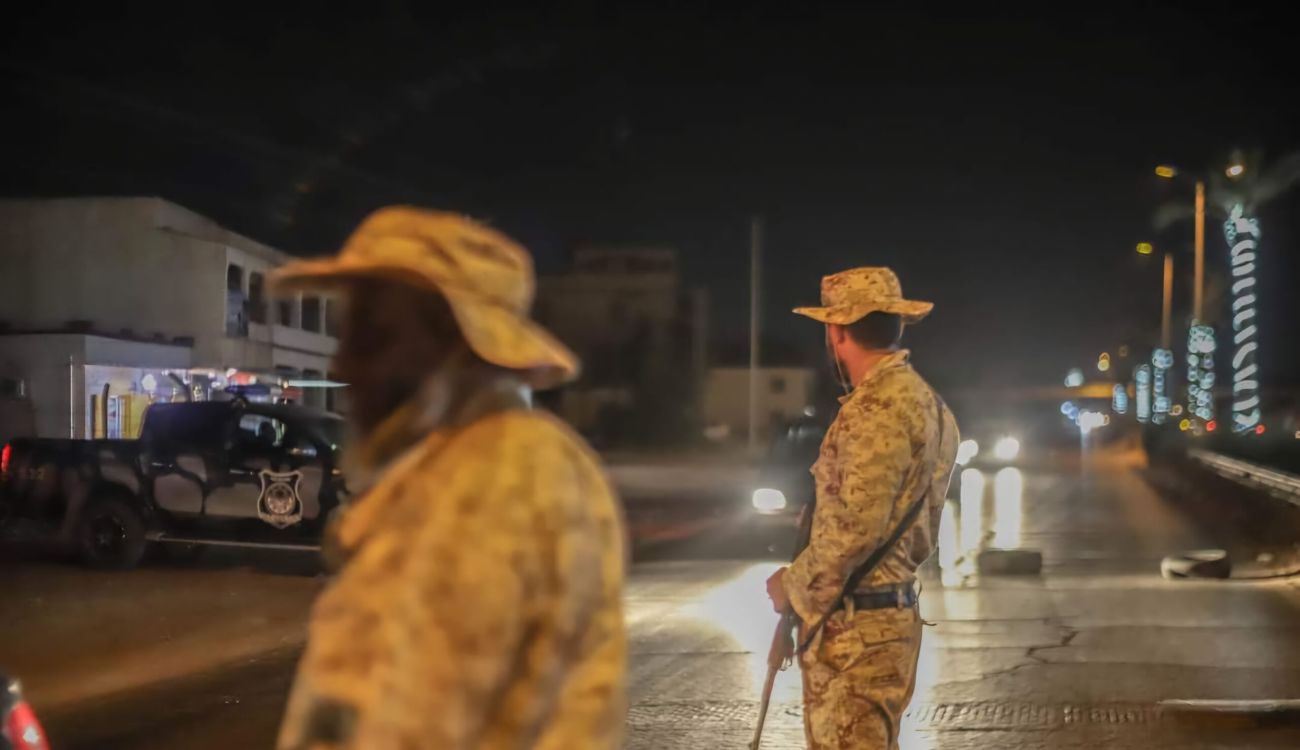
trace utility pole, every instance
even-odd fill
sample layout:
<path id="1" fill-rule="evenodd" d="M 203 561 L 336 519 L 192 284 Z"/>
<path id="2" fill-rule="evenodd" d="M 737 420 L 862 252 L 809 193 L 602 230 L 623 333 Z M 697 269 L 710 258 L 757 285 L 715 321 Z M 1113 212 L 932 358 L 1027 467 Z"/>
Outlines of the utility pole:
<path id="1" fill-rule="evenodd" d="M 75 384 L 75 362 L 73 356 L 69 356 L 68 366 L 69 400 L 69 420 L 68 424 L 69 432 L 69 439 L 76 439 L 76 424 L 75 415 L 77 402 Z"/>
<path id="2" fill-rule="evenodd" d="M 1163 349 L 1171 349 L 1171 323 L 1173 276 L 1174 261 L 1172 253 L 1166 253 L 1164 257 L 1163 290 L 1161 336 L 1161 345 Z"/>
<path id="3" fill-rule="evenodd" d="M 760 314 L 762 219 L 756 215 L 751 218 L 751 255 L 750 364 L 749 387 L 748 432 L 748 446 L 751 452 L 757 450 L 758 440 L 759 384 L 760 350 Z"/>
<path id="4" fill-rule="evenodd" d="M 1193 319 L 1197 324 L 1203 323 L 1204 269 L 1205 235 L 1205 182 L 1199 179 L 1196 183 L 1195 204 L 1194 282 Z"/>

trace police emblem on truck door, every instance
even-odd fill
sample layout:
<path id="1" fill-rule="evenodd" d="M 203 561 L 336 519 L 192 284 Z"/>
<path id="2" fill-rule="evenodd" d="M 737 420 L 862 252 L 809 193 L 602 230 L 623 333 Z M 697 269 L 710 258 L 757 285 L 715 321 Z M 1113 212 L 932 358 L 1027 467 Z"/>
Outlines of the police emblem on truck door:
<path id="1" fill-rule="evenodd" d="M 303 516 L 303 507 L 299 493 L 299 485 L 302 478 L 302 472 L 298 471 L 283 473 L 263 469 L 259 473 L 261 484 L 261 492 L 257 505 L 258 518 L 273 526 L 282 529 L 300 522 Z"/>

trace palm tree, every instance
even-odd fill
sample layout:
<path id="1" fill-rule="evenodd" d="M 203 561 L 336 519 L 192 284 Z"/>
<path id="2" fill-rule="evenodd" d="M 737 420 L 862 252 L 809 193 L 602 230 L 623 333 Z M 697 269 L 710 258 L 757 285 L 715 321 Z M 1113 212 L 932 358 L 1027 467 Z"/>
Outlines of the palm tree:
<path id="1" fill-rule="evenodd" d="M 1207 186 L 1207 210 L 1223 221 L 1222 228 L 1230 254 L 1233 345 L 1232 367 L 1233 377 L 1233 431 L 1240 433 L 1255 430 L 1261 421 L 1258 352 L 1256 262 L 1261 235 L 1258 214 L 1260 208 L 1300 181 L 1300 152 L 1292 153 L 1266 166 L 1258 152 L 1247 154 L 1236 151 L 1224 172 L 1212 174 Z M 1194 212 L 1185 205 L 1166 205 L 1157 212 L 1155 221 L 1157 229 L 1162 229 L 1179 220 L 1190 218 Z"/>

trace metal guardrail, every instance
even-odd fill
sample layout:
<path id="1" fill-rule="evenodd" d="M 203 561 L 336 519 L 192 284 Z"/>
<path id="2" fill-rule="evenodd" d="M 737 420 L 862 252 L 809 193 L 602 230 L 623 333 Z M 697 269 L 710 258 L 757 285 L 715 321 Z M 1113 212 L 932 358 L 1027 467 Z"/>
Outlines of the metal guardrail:
<path id="1" fill-rule="evenodd" d="M 1300 506 L 1300 476 L 1205 450 L 1195 449 L 1188 452 L 1188 456 L 1223 477 L 1263 491 Z"/>

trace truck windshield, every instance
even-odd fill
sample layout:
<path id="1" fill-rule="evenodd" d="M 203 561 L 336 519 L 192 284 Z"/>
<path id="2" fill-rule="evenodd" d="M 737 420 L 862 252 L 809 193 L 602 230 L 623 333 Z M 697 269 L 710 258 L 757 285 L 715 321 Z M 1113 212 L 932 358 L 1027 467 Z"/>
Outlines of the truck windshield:
<path id="1" fill-rule="evenodd" d="M 144 442 L 154 444 L 170 444 L 178 446 L 190 446 L 218 442 L 223 434 L 224 425 L 229 413 L 229 407 L 222 403 L 202 404 L 187 404 L 155 405 L 148 410 L 141 438 Z"/>

